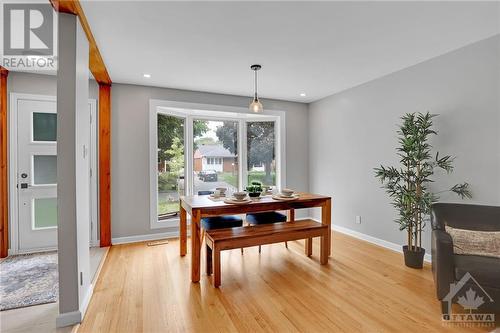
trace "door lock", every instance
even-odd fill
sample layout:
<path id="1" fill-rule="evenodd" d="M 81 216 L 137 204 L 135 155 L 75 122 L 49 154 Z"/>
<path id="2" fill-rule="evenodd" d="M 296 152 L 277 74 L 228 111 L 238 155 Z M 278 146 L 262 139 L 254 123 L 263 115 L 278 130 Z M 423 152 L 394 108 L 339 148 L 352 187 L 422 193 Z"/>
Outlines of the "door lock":
<path id="1" fill-rule="evenodd" d="M 29 176 L 25 173 L 22 173 L 21 176 L 21 178 L 25 179 L 26 178 Z"/>

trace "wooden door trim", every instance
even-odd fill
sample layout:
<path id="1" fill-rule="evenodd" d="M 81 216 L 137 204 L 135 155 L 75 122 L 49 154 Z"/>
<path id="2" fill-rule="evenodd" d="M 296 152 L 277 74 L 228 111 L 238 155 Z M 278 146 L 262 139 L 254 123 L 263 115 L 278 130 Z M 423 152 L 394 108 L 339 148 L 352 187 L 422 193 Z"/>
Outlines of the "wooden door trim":
<path id="1" fill-rule="evenodd" d="M 1 66 L 0 67 L 0 125 L 1 129 L 0 142 L 0 198 L 1 196 L 0 209 L 0 258 L 8 257 L 9 237 L 8 226 L 9 216 L 8 212 L 9 206 L 9 194 L 8 157 L 8 131 L 7 96 L 7 79 L 9 72 L 8 70 Z"/>
<path id="2" fill-rule="evenodd" d="M 89 42 L 89 68 L 99 86 L 98 119 L 98 154 L 99 176 L 99 203 L 100 247 L 111 246 L 111 86 L 112 82 L 105 65 L 96 42 L 89 24 L 79 0 L 49 0 L 53 8 L 58 12 L 72 14 L 78 16 L 80 22 Z"/>
<path id="3" fill-rule="evenodd" d="M 89 43 L 89 68 L 95 79 L 100 84 L 110 85 L 112 82 L 105 65 L 96 42 L 79 0 L 49 0 L 53 8 L 58 12 L 73 14 L 78 16 Z"/>
<path id="4" fill-rule="evenodd" d="M 99 100 L 98 115 L 99 119 L 98 126 L 98 149 L 99 153 L 98 157 L 99 169 L 99 210 L 100 232 L 100 247 L 111 246 L 111 85 L 99 84 Z"/>

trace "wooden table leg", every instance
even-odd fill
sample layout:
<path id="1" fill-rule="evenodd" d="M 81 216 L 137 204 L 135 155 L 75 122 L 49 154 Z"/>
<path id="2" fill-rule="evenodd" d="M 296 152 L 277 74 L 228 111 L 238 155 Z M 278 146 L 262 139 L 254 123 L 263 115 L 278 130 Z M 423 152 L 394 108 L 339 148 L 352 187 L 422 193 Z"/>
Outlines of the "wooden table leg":
<path id="1" fill-rule="evenodd" d="M 181 204 L 180 209 L 180 254 L 181 256 L 185 256 L 187 252 L 187 216 L 186 211 Z"/>
<path id="2" fill-rule="evenodd" d="M 328 233 L 325 242 L 326 240 L 327 252 L 328 256 L 332 255 L 331 254 L 331 199 L 327 199 L 323 204 L 321 209 L 322 213 L 322 220 L 321 218 L 322 224 L 328 225 Z M 323 240 L 321 244 L 323 247 Z"/>
<path id="3" fill-rule="evenodd" d="M 201 244 L 200 214 L 199 211 L 193 209 L 191 216 L 191 274 L 191 278 L 192 282 L 199 282 L 200 278 L 200 266 Z"/>
<path id="4" fill-rule="evenodd" d="M 312 238 L 306 238 L 305 241 L 305 253 L 308 257 L 312 256 L 312 247 L 313 241 L 312 243 Z"/>
<path id="5" fill-rule="evenodd" d="M 329 258 L 328 249 L 329 248 L 328 244 L 330 237 L 327 235 L 320 237 L 321 241 L 320 248 L 320 261 L 321 265 L 324 265 L 328 263 L 328 256 Z"/>
<path id="6" fill-rule="evenodd" d="M 218 288 L 221 284 L 221 274 L 220 253 L 220 249 L 214 247 L 212 251 L 213 257 L 213 279 L 214 287 Z"/>
<path id="7" fill-rule="evenodd" d="M 211 275 L 212 273 L 213 268 L 212 257 L 212 250 L 207 244 L 206 247 L 206 271 L 207 275 Z"/>
<path id="8" fill-rule="evenodd" d="M 292 207 L 292 209 L 288 210 L 288 222 L 294 222 L 295 220 L 295 211 Z M 285 246 L 288 250 L 288 244 L 286 240 L 285 242 Z"/>

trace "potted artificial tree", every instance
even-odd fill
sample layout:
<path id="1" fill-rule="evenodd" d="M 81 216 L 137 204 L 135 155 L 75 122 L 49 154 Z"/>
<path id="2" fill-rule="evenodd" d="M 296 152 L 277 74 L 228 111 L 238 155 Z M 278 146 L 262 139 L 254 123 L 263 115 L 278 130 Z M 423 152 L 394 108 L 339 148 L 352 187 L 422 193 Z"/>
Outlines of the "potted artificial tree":
<path id="1" fill-rule="evenodd" d="M 449 156 L 440 157 L 439 153 L 431 154 L 432 147 L 428 142 L 429 136 L 437 134 L 432 128 L 432 118 L 437 115 L 417 113 L 409 113 L 402 117 L 403 122 L 398 132 L 400 145 L 397 149 L 401 164 L 397 167 L 384 167 L 374 168 L 376 177 L 380 179 L 393 202 L 392 204 L 398 212 L 399 217 L 395 220 L 399 225 L 399 230 L 407 230 L 407 245 L 403 247 L 404 257 L 406 266 L 414 268 L 422 268 L 425 251 L 422 247 L 422 231 L 429 217 L 431 205 L 438 200 L 438 194 L 450 191 L 455 193 L 462 198 L 472 198 L 468 183 L 456 184 L 451 189 L 435 193 L 431 192 L 428 186 L 432 181 L 432 177 L 436 168 L 442 169 L 449 173 L 453 171 L 453 158 Z"/>

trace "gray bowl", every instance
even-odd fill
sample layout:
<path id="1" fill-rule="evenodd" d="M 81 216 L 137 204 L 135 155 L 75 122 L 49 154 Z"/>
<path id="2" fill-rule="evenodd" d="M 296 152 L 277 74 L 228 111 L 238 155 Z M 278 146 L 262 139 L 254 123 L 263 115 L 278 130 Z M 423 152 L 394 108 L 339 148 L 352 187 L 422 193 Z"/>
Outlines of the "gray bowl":
<path id="1" fill-rule="evenodd" d="M 246 192 L 234 192 L 233 194 L 234 198 L 236 198 L 238 200 L 242 200 L 246 198 L 247 194 Z"/>

